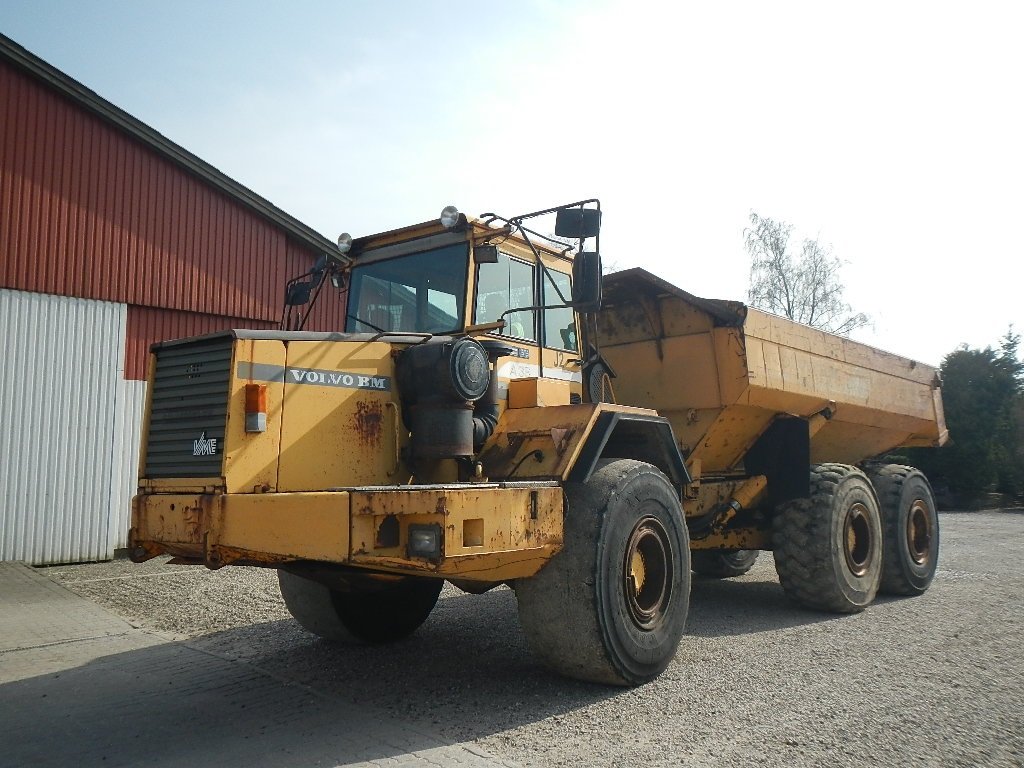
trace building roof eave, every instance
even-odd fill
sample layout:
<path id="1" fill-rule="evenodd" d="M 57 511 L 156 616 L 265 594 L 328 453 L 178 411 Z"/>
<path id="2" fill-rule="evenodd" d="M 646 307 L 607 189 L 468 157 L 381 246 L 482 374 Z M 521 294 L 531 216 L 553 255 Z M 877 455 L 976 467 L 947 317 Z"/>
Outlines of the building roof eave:
<path id="1" fill-rule="evenodd" d="M 228 176 L 66 74 L 41 59 L 6 36 L 0 33 L 0 58 L 41 81 L 65 97 L 136 139 L 162 156 L 240 203 L 285 231 L 290 237 L 316 251 L 332 251 L 337 249 L 332 241 L 288 214 L 251 190 Z"/>

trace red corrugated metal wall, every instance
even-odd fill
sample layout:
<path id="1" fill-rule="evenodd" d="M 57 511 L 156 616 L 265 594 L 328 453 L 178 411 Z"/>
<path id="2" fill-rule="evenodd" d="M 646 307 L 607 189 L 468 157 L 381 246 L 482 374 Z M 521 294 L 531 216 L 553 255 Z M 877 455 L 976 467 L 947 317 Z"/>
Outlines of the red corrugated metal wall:
<path id="1" fill-rule="evenodd" d="M 274 327 L 280 316 L 284 281 L 310 267 L 316 254 L 246 207 L 5 62 L 0 66 L 0 287 L 121 302 L 134 306 L 128 318 L 144 323 L 133 331 L 140 342 L 150 329 L 163 335 L 150 338 L 144 344 L 167 337 L 190 335 L 185 329 L 213 321 L 188 319 L 190 313 L 221 318 L 238 327 Z M 339 302 L 322 302 L 307 328 L 335 331 L 343 326 L 343 310 Z M 141 320 L 140 306 L 171 310 L 158 327 Z M 126 371 L 137 372 L 142 362 L 126 355 Z"/>
<path id="2" fill-rule="evenodd" d="M 255 321 L 244 318 L 236 318 L 133 305 L 129 305 L 126 332 L 126 365 L 124 377 L 128 379 L 145 379 L 149 348 L 154 341 L 196 336 L 234 328 L 270 329 L 279 327 L 276 322 Z"/>

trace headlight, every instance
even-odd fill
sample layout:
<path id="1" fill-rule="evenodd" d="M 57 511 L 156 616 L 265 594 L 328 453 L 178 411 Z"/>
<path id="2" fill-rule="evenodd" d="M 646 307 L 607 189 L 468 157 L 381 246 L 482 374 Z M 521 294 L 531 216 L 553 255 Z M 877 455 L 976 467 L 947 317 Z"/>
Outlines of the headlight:
<path id="1" fill-rule="evenodd" d="M 460 218 L 460 214 L 458 210 L 455 206 L 450 205 L 443 208 L 440 216 L 440 220 L 443 226 L 448 229 L 455 227 L 458 223 Z"/>
<path id="2" fill-rule="evenodd" d="M 440 560 L 442 552 L 442 533 L 441 526 L 437 524 L 410 524 L 408 530 L 407 558 L 424 558 L 434 561 Z"/>
<path id="3" fill-rule="evenodd" d="M 340 253 L 347 254 L 351 248 L 353 240 L 352 236 L 346 232 L 339 235 L 337 241 L 337 246 Z"/>

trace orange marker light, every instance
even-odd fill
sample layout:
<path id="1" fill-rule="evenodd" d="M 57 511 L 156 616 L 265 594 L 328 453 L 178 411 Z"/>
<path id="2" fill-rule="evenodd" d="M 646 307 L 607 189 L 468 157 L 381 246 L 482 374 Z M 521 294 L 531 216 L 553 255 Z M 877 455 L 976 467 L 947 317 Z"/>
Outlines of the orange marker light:
<path id="1" fill-rule="evenodd" d="M 245 385 L 245 431 L 249 433 L 265 432 L 267 427 L 267 389 L 265 384 L 250 384 Z"/>

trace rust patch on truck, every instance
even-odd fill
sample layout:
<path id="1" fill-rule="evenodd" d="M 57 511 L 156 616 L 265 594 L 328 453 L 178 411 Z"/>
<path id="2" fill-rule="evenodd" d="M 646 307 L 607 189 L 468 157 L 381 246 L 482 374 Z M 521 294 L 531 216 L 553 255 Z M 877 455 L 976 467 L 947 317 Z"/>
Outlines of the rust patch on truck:
<path id="1" fill-rule="evenodd" d="M 357 401 L 353 422 L 360 444 L 369 447 L 380 447 L 383 429 L 383 409 L 381 403 L 377 401 Z"/>

